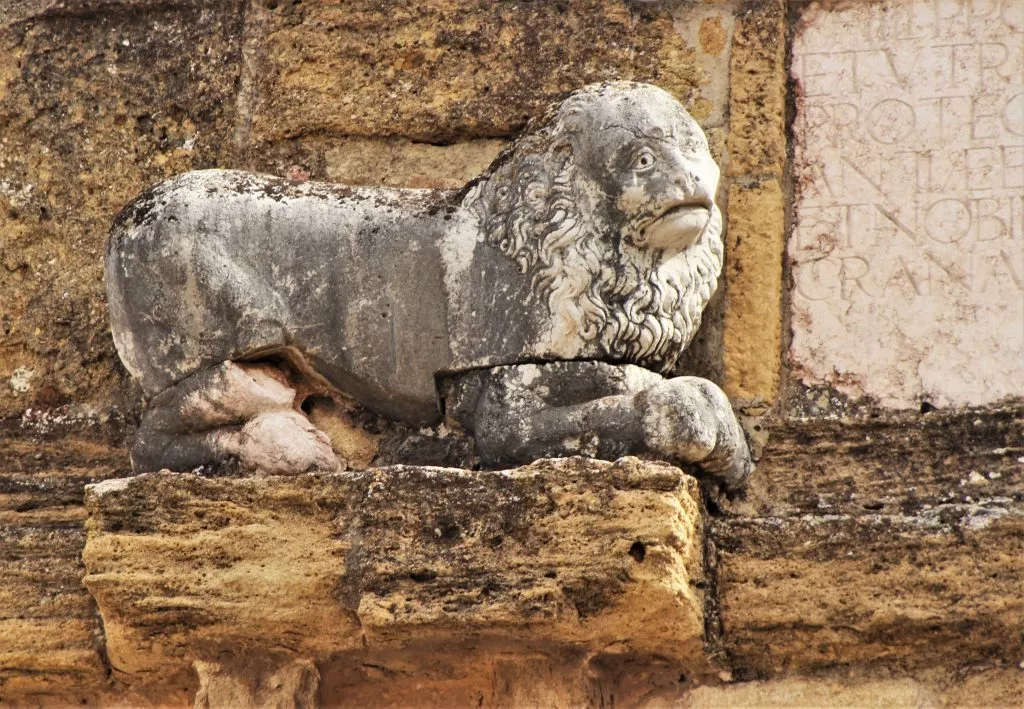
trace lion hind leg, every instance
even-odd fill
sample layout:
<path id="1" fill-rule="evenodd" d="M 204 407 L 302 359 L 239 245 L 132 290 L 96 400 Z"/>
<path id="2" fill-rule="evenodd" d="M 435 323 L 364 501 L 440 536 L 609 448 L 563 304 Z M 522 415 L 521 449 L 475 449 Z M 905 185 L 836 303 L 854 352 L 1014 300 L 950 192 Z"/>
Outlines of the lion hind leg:
<path id="1" fill-rule="evenodd" d="M 238 363 L 228 361 L 197 373 L 162 392 L 152 400 L 138 430 L 131 452 L 133 467 L 138 473 L 164 469 L 191 470 L 200 466 L 233 464 L 244 472 L 271 474 L 295 474 L 307 472 L 338 470 L 339 464 L 332 450 L 330 439 L 296 409 L 297 395 L 288 378 L 281 370 L 267 363 Z"/>

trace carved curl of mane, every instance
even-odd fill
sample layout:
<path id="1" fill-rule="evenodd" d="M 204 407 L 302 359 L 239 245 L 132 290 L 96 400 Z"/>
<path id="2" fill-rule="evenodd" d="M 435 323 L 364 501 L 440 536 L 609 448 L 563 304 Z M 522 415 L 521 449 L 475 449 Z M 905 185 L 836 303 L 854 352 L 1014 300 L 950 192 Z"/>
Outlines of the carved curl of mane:
<path id="1" fill-rule="evenodd" d="M 531 275 L 533 288 L 564 326 L 576 330 L 585 343 L 598 343 L 603 354 L 611 360 L 638 364 L 662 372 L 669 370 L 698 330 L 703 310 L 716 288 L 722 262 L 721 213 L 714 207 L 710 223 L 696 243 L 668 260 L 662 251 L 632 246 L 602 223 L 602 205 L 592 205 L 584 212 L 579 206 L 586 203 L 581 184 L 583 178 L 575 168 L 567 122 L 551 111 L 530 125 L 541 125 L 512 144 L 468 196 L 467 202 L 482 222 L 487 242 L 518 263 L 521 272 Z M 571 98 L 565 104 L 572 111 Z"/>

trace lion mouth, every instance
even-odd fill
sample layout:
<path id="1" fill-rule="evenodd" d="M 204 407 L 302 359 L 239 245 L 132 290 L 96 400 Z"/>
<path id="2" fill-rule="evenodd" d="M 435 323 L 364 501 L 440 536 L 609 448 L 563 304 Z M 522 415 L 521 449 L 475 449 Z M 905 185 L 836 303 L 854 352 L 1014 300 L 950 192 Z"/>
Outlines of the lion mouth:
<path id="1" fill-rule="evenodd" d="M 702 212 L 709 212 L 712 206 L 707 200 L 695 198 L 672 203 L 669 205 L 647 222 L 644 226 L 644 229 L 659 221 L 671 219 L 678 216 L 687 215 Z"/>
<path id="2" fill-rule="evenodd" d="M 638 243 L 659 248 L 685 248 L 697 239 L 709 220 L 712 206 L 707 200 L 694 198 L 671 203 L 640 226 Z"/>

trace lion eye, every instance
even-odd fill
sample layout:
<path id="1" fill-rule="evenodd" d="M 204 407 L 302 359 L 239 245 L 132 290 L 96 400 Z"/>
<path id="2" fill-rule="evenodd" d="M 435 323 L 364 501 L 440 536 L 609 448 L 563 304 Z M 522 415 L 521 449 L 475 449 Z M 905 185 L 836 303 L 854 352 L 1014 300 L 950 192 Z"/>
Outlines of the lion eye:
<path id="1" fill-rule="evenodd" d="M 635 171 L 646 171 L 653 167 L 656 161 L 654 153 L 649 149 L 644 149 L 633 159 L 632 169 Z"/>

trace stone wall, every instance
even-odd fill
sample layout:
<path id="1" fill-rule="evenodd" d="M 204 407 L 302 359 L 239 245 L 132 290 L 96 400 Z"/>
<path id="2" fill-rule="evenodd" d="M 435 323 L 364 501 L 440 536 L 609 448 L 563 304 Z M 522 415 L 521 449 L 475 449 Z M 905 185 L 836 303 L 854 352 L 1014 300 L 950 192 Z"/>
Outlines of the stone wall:
<path id="1" fill-rule="evenodd" d="M 631 3 L 615 0 L 557 3 L 500 3 L 465 6 L 444 0 L 422 3 L 305 2 L 77 1 L 10 3 L 0 18 L 0 127 L 0 186 L 4 301 L 0 358 L 0 416 L 18 416 L 26 409 L 68 404 L 77 412 L 135 411 L 139 397 L 127 381 L 108 337 L 101 277 L 101 256 L 106 233 L 116 212 L 143 188 L 185 170 L 211 167 L 242 168 L 294 178 L 417 187 L 455 187 L 481 172 L 532 115 L 573 87 L 600 80 L 631 79 L 655 83 L 676 95 L 702 124 L 725 174 L 720 203 L 731 201 L 729 295 L 721 294 L 684 368 L 723 379 L 736 397 L 773 399 L 778 389 L 783 208 L 781 183 L 786 159 L 783 2 Z"/>
<path id="2" fill-rule="evenodd" d="M 533 636 L 531 653 L 510 661 L 507 647 L 488 648 L 474 675 L 472 647 L 421 681 L 402 656 L 320 666 L 321 701 L 338 702 L 387 686 L 394 705 L 429 696 L 490 705 L 664 702 L 684 706 L 1015 706 L 1024 692 L 1024 442 L 1024 207 L 1023 203 L 1024 6 L 1013 0 L 584 0 L 503 2 L 312 0 L 0 0 L 0 704 L 192 701 L 203 681 L 205 701 L 217 704 L 208 664 L 164 694 L 139 694 L 109 653 L 109 628 L 86 587 L 84 484 L 129 474 L 124 441 L 138 414 L 140 395 L 117 360 L 107 326 L 101 267 L 105 235 L 116 212 L 144 187 L 188 169 L 231 166 L 299 179 L 420 187 L 456 187 L 480 172 L 537 110 L 575 86 L 607 79 L 648 80 L 674 93 L 704 126 L 724 175 L 719 200 L 727 216 L 725 281 L 681 370 L 718 380 L 744 414 L 762 459 L 747 496 L 706 509 L 700 562 L 703 663 L 699 669 L 632 671 L 629 658 L 587 663 L 563 648 L 556 662 L 539 650 L 551 637 Z M 315 505 L 315 499 L 288 489 L 275 504 Z M 599 572 L 613 579 L 634 561 L 618 556 Z"/>

